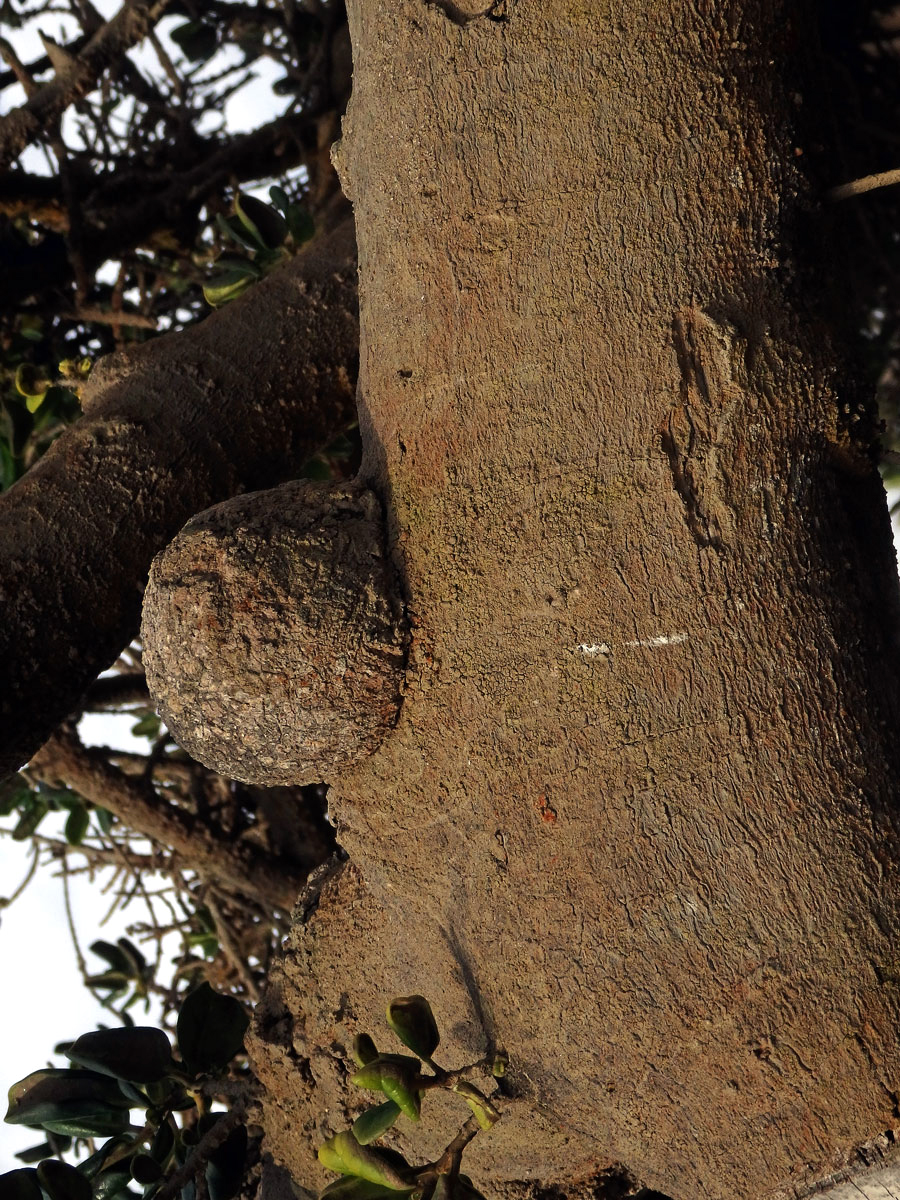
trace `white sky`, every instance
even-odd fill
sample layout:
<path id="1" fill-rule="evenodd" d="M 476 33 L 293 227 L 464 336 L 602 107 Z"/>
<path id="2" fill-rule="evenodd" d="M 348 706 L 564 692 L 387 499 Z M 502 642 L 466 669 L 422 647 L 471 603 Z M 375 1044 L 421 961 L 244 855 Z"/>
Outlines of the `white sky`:
<path id="1" fill-rule="evenodd" d="M 51 1061 L 53 1045 L 102 1024 L 116 1023 L 82 984 L 64 910 L 61 879 L 51 870 L 39 871 L 15 903 L 0 913 L 0 1031 L 0 1094 L 21 1078 Z M 100 928 L 113 900 L 104 890 L 104 881 L 79 876 L 70 881 L 72 908 L 82 949 L 91 970 L 102 970 L 104 964 L 86 949 L 97 938 L 114 942 L 131 922 L 144 920 L 145 914 L 137 901 Z M 291 98 L 275 96 L 269 84 L 284 73 L 265 57 L 253 65 L 258 82 L 243 89 L 225 104 L 225 123 L 230 132 L 252 130 L 285 110 Z M 36 28 L 63 43 L 78 31 L 74 20 L 52 13 L 24 31 L 0 25 L 0 30 L 26 64 L 43 53 Z M 90 716 L 80 728 L 87 742 L 147 752 L 147 739 L 133 739 L 129 731 L 136 718 Z M 31 845 L 0 836 L 0 896 L 10 896 L 28 871 Z M 0 1122 L 0 1173 L 23 1165 L 13 1155 L 43 1140 L 41 1133 Z M 181 55 L 167 34 L 186 17 L 164 18 L 158 27 L 169 54 L 177 61 Z M 155 54 L 144 46 L 132 51 L 130 57 L 155 74 L 159 69 Z M 25 99 L 22 90 L 13 86 L 0 95 L 0 112 L 5 112 Z M 24 160 L 29 170 L 47 172 L 44 154 L 32 148 Z M 95 7 L 107 18 L 119 11 L 121 0 L 94 0 Z M 61 832 L 64 816 L 49 815 L 40 829 L 49 833 Z M 155 1023 L 158 1014 L 147 1015 L 137 1006 L 130 1011 L 137 1023 Z"/>

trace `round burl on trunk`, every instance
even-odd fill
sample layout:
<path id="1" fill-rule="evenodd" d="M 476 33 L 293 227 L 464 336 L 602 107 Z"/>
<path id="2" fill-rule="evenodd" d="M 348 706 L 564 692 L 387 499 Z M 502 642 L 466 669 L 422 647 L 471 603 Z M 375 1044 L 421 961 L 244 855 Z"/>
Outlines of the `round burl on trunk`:
<path id="1" fill-rule="evenodd" d="M 330 486 L 293 481 L 278 488 L 234 498 L 196 515 L 153 563 L 144 600 L 142 636 L 148 685 L 162 716 L 178 743 L 204 764 L 229 777 L 253 784 L 297 784 L 320 780 L 375 750 L 398 719 L 405 660 L 406 632 L 394 572 L 386 555 L 380 503 L 372 492 L 353 485 Z"/>

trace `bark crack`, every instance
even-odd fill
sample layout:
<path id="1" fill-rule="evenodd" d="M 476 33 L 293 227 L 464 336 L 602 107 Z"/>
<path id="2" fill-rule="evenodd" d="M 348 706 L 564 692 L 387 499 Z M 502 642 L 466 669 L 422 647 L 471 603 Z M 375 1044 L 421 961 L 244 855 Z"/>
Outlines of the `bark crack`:
<path id="1" fill-rule="evenodd" d="M 510 0 L 493 0 L 485 9 L 472 13 L 466 11 L 451 0 L 425 0 L 426 5 L 432 7 L 440 9 L 453 24 L 460 26 L 464 26 L 476 20 L 484 18 L 497 23 L 504 23 L 509 19 L 508 6 Z"/>

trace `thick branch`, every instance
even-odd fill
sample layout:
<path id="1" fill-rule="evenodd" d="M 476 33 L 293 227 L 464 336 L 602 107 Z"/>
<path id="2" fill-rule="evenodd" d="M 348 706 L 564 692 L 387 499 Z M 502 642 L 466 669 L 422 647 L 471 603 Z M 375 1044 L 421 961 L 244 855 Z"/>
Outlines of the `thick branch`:
<path id="1" fill-rule="evenodd" d="M 63 66 L 57 66 L 53 79 L 39 88 L 24 104 L 10 113 L 0 121 L 0 167 L 7 167 L 32 140 L 59 118 L 69 105 L 84 96 L 93 88 L 103 71 L 130 48 L 140 42 L 169 5 L 169 0 L 127 0 L 119 12 L 92 37 L 77 56 L 67 56 L 70 60 Z"/>
<path id="2" fill-rule="evenodd" d="M 303 255 L 188 332 L 162 337 L 104 361 L 94 371 L 84 398 L 85 417 L 61 436 L 42 460 L 0 499 L 0 612 L 0 777 L 24 763 L 78 704 L 97 675 L 111 664 L 137 630 L 142 590 L 150 563 L 191 515 L 242 490 L 270 485 L 294 475 L 302 462 L 354 419 L 358 341 L 355 246 L 351 221 L 345 219 L 332 234 L 315 241 Z"/>
<path id="3" fill-rule="evenodd" d="M 197 822 L 184 811 L 164 803 L 151 785 L 127 775 L 111 764 L 97 751 L 83 746 L 75 731 L 61 728 L 32 760 L 29 770 L 39 779 L 51 784 L 64 784 L 89 801 L 112 812 L 131 829 L 171 849 L 203 877 L 240 893 L 252 895 L 268 906 L 290 909 L 303 885 L 303 875 L 289 872 L 269 855 L 262 854 L 251 845 L 214 837 L 207 825 Z"/>

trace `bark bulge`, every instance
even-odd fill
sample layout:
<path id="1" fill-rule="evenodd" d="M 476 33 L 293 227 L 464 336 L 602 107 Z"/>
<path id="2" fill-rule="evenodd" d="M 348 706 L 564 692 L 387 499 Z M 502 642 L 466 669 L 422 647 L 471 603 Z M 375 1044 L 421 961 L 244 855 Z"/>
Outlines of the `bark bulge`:
<path id="1" fill-rule="evenodd" d="M 392 570 L 385 556 L 379 501 L 372 492 L 352 486 L 326 487 L 299 481 L 225 502 L 195 516 L 154 562 L 144 602 L 144 658 L 149 688 L 177 742 L 204 764 L 232 778 L 255 784 L 296 784 L 317 781 L 374 751 L 397 720 L 404 674 L 406 633 Z"/>

